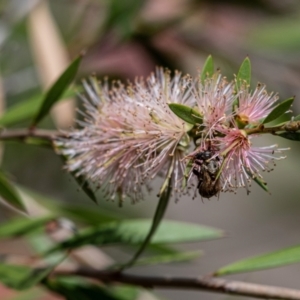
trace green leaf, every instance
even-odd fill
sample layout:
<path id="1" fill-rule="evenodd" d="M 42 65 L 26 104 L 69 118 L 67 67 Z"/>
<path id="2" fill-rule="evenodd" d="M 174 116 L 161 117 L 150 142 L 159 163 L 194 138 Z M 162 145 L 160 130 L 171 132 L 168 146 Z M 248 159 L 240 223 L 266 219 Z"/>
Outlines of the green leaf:
<path id="1" fill-rule="evenodd" d="M 74 79 L 78 70 L 82 58 L 82 54 L 80 56 L 76 58 L 60 76 L 47 92 L 44 98 L 41 106 L 37 114 L 34 118 L 31 127 L 35 127 L 49 112 L 52 107 L 60 98 L 63 93 L 68 87 Z"/>
<path id="2" fill-rule="evenodd" d="M 175 115 L 176 115 L 180 118 L 188 123 L 196 125 L 201 124 L 202 124 L 203 118 L 199 112 L 191 107 L 180 104 L 175 103 L 171 103 L 170 102 L 169 107 Z"/>
<path id="3" fill-rule="evenodd" d="M 238 72 L 236 80 L 236 86 L 237 90 L 239 90 L 242 84 L 247 83 L 245 84 L 250 85 L 251 79 L 251 63 L 249 57 L 246 57 L 242 63 Z"/>
<path id="4" fill-rule="evenodd" d="M 54 218 L 53 216 L 47 216 L 39 218 L 35 219 L 21 218 L 11 220 L 6 223 L 1 225 L 0 228 L 0 236 L 1 238 L 14 237 L 25 235 L 37 230 L 43 226 L 48 222 Z"/>
<path id="5" fill-rule="evenodd" d="M 69 203 L 65 203 L 56 201 L 57 202 L 49 204 L 54 204 L 51 209 L 59 213 L 60 214 L 83 223 L 93 225 L 97 225 L 121 219 L 125 217 L 99 207 L 95 208 L 94 206 L 93 208 L 82 205 L 78 205 Z"/>
<path id="6" fill-rule="evenodd" d="M 238 273 L 254 271 L 277 267 L 300 262 L 300 246 L 297 246 L 288 248 L 254 257 L 239 261 L 224 267 L 218 270 L 214 275 L 224 275 Z"/>
<path id="7" fill-rule="evenodd" d="M 192 162 L 193 161 L 189 160 L 185 168 L 184 174 L 182 182 L 182 189 L 185 190 L 187 186 L 187 183 L 189 175 L 193 166 Z"/>
<path id="8" fill-rule="evenodd" d="M 45 299 L 46 295 L 46 292 L 39 287 L 33 287 L 35 288 L 30 288 L 32 289 L 20 293 L 20 292 L 15 296 L 13 298 L 9 298 L 9 300 L 36 300 Z M 8 300 L 7 298 L 6 300 Z"/>
<path id="9" fill-rule="evenodd" d="M 296 54 L 298 52 L 300 44 L 300 33 L 298 29 L 300 25 L 300 21 L 296 18 L 290 18 L 290 16 L 283 17 L 277 18 L 273 18 L 264 24 L 260 23 L 254 30 L 247 35 L 246 40 L 248 45 L 245 47 L 251 47 L 254 49 L 260 49 L 266 53 L 269 53 L 270 50 L 279 53 L 289 53 L 293 56 L 292 51 Z M 289 57 L 284 57 L 283 59 L 287 60 Z"/>
<path id="10" fill-rule="evenodd" d="M 106 13 L 107 17 L 103 26 L 103 31 L 111 31 L 111 27 L 117 29 L 117 33 L 122 37 L 120 38 L 126 39 L 130 37 L 133 33 L 135 29 L 136 21 L 139 15 L 139 12 L 144 4 L 146 0 L 135 1 L 137 0 L 128 0 L 124 1 L 114 0 L 110 0 L 108 3 L 108 9 Z"/>
<path id="11" fill-rule="evenodd" d="M 8 108 L 0 118 L 0 126 L 9 127 L 18 123 L 32 119 L 35 115 L 37 115 L 39 108 L 42 104 L 43 100 L 43 96 L 41 95 L 36 95 L 28 99 L 27 99 L 16 104 Z M 60 99 L 66 99 L 71 97 L 75 95 L 76 93 L 74 89 L 70 89 L 65 92 L 64 93 Z"/>
<path id="12" fill-rule="evenodd" d="M 261 178 L 257 177 L 254 177 L 252 178 L 254 182 L 255 182 L 264 190 L 269 193 L 269 192 L 266 182 L 264 182 Z"/>
<path id="13" fill-rule="evenodd" d="M 56 266 L 58 264 L 62 261 L 61 256 L 54 264 L 45 268 L 30 268 L 26 266 L 17 265 L 13 265 L 0 263 L 0 282 L 11 288 L 18 290 L 24 290 L 36 285 L 48 275 L 49 275 Z"/>
<path id="14" fill-rule="evenodd" d="M 266 182 L 264 182 L 262 178 L 260 178 L 255 175 L 251 174 L 252 173 L 248 170 L 246 170 L 247 174 L 251 177 L 252 180 L 258 184 L 261 188 L 267 192 L 269 192 Z"/>
<path id="15" fill-rule="evenodd" d="M 138 295 L 139 290 L 133 287 L 121 286 L 121 291 L 119 288 L 111 287 L 107 288 L 98 284 L 93 283 L 83 278 L 69 277 L 61 277 L 47 280 L 44 284 L 51 290 L 65 297 L 66 300 L 81 300 L 85 299 L 118 300 L 134 300 Z"/>
<path id="16" fill-rule="evenodd" d="M 293 121 L 300 121 L 300 115 L 297 115 L 297 116 L 293 118 Z"/>
<path id="17" fill-rule="evenodd" d="M 182 252 L 170 254 L 160 255 L 143 258 L 141 258 L 135 261 L 134 266 L 143 266 L 160 264 L 171 263 L 189 261 L 197 258 L 203 253 L 200 251 L 191 251 L 189 252 Z"/>
<path id="18" fill-rule="evenodd" d="M 84 175 L 76 175 L 76 171 L 72 171 L 74 172 L 70 172 L 70 173 L 73 177 L 80 187 L 91 200 L 95 203 L 97 203 L 97 199 L 95 194 L 90 184 Z M 60 154 L 60 156 L 64 162 L 65 164 L 68 158 Z"/>
<path id="19" fill-rule="evenodd" d="M 0 195 L 7 203 L 20 210 L 26 212 L 26 210 L 21 198 L 19 194 L 12 184 L 7 180 L 3 173 L 0 173 Z"/>
<path id="20" fill-rule="evenodd" d="M 286 123 L 291 121 L 292 115 L 290 113 L 286 113 L 282 115 L 278 118 L 277 118 L 271 122 L 268 123 L 268 127 L 282 126 L 282 125 L 286 124 Z"/>
<path id="21" fill-rule="evenodd" d="M 265 124 L 277 119 L 278 118 L 287 112 L 290 108 L 294 100 L 294 97 L 287 99 L 286 100 L 282 102 L 273 109 L 268 116 L 264 119 L 263 124 Z"/>
<path id="22" fill-rule="evenodd" d="M 296 141 L 300 141 L 300 132 L 282 132 L 284 133 L 276 134 L 276 135 L 289 140 Z"/>
<path id="23" fill-rule="evenodd" d="M 174 166 L 175 162 L 174 156 L 170 164 L 166 178 L 162 186 L 158 195 L 159 197 L 159 201 L 153 218 L 151 226 L 141 245 L 137 251 L 131 259 L 127 263 L 123 265 L 121 269 L 129 267 L 135 263 L 135 262 L 140 256 L 144 251 L 148 245 L 151 241 L 153 237 L 160 225 L 168 205 L 171 194 L 172 188 L 172 182 Z"/>
<path id="24" fill-rule="evenodd" d="M 206 60 L 204 64 L 203 68 L 201 72 L 201 80 L 202 84 L 204 83 L 206 78 L 212 77 L 214 73 L 214 64 L 213 59 L 211 55 L 209 55 Z"/>
<path id="25" fill-rule="evenodd" d="M 78 176 L 75 175 L 75 172 L 71 172 L 71 173 L 76 181 L 80 187 L 91 200 L 95 203 L 97 203 L 97 199 L 93 190 L 86 178 L 82 175 Z"/>
<path id="26" fill-rule="evenodd" d="M 107 224 L 85 229 L 76 235 L 65 241 L 64 241 L 45 252 L 47 254 L 60 250 L 74 249 L 75 248 L 90 244 L 97 245 L 126 244 L 128 245 L 133 244 L 133 245 L 143 243 L 148 235 L 149 231 L 152 227 L 152 220 L 146 219 L 137 219 L 133 220 L 125 220 L 117 222 L 111 222 Z M 164 221 L 153 236 L 151 243 L 156 244 L 163 244 L 189 242 L 201 241 L 209 239 L 219 238 L 223 236 L 222 231 L 216 229 L 195 224 L 171 221 Z"/>

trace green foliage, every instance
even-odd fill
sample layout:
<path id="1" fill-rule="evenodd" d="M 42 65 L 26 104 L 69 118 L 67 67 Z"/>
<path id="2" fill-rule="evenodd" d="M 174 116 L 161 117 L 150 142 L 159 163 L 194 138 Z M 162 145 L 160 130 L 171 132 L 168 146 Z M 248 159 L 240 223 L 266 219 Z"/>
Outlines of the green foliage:
<path id="1" fill-rule="evenodd" d="M 39 108 L 42 104 L 45 98 L 41 95 L 36 95 L 28 99 L 22 101 L 8 108 L 5 112 L 0 118 L 0 126 L 9 127 L 17 124 L 21 122 L 31 120 L 38 112 Z M 66 99 L 75 95 L 76 94 L 74 89 L 70 89 L 63 93 L 60 99 Z"/>
<path id="2" fill-rule="evenodd" d="M 18 290 L 22 290 L 27 289 L 34 286 L 39 283 L 54 269 L 56 265 L 60 263 L 63 258 L 59 257 L 55 264 L 48 266 L 44 268 L 32 268 L 25 266 L 0 263 L 0 282 L 11 288 Z"/>
<path id="3" fill-rule="evenodd" d="M 56 212 L 72 219 L 74 219 L 85 224 L 94 225 L 98 225 L 102 223 L 105 223 L 122 219 L 122 217 L 109 211 L 99 207 L 95 208 L 92 208 L 80 205 L 64 203 L 55 201 L 57 202 L 52 204 L 52 209 L 56 211 Z"/>
<path id="4" fill-rule="evenodd" d="M 80 187 L 91 200 L 95 203 L 97 203 L 97 199 L 92 187 L 91 188 L 91 184 L 88 181 L 85 176 L 81 175 L 78 176 L 76 173 L 76 169 L 75 171 L 69 173 L 73 176 L 73 177 Z M 67 158 L 62 155 L 61 156 L 62 159 L 65 163 L 67 159 Z"/>
<path id="5" fill-rule="evenodd" d="M 188 177 L 191 171 L 193 165 L 191 160 L 189 160 L 185 168 L 184 173 L 183 179 L 182 182 L 182 188 L 184 191 L 187 187 Z"/>
<path id="6" fill-rule="evenodd" d="M 35 127 L 49 112 L 52 107 L 61 97 L 61 96 L 65 91 L 74 79 L 78 70 L 82 58 L 82 54 L 74 60 L 60 76 L 56 81 L 50 88 L 45 95 L 41 106 L 38 112 L 34 118 L 31 127 Z"/>
<path id="7" fill-rule="evenodd" d="M 44 299 L 41 297 L 45 297 L 45 291 L 44 291 L 39 287 L 35 287 L 28 290 L 21 292 L 18 293 L 18 295 L 12 298 L 9 298 L 9 300 L 35 300 Z"/>
<path id="8" fill-rule="evenodd" d="M 86 280 L 73 277 L 60 277 L 62 278 L 51 279 L 47 280 L 44 284 L 51 290 L 56 292 L 63 296 L 68 300 L 96 299 L 107 300 L 132 300 L 136 299 L 138 295 L 139 289 L 133 287 L 111 288 L 106 288 L 100 285 L 97 285 Z"/>
<path id="9" fill-rule="evenodd" d="M 174 103 L 170 103 L 169 106 L 173 113 L 183 120 L 190 124 L 197 125 L 202 124 L 203 116 L 196 110 L 188 106 L 187 106 L 180 104 Z"/>
<path id="10" fill-rule="evenodd" d="M 180 252 L 168 254 L 153 256 L 137 259 L 134 264 L 136 266 L 144 266 L 169 263 L 181 262 L 193 260 L 199 257 L 202 253 L 201 251 L 192 251 L 188 252 Z"/>
<path id="11" fill-rule="evenodd" d="M 26 212 L 25 207 L 21 198 L 18 192 L 15 188 L 7 179 L 4 174 L 0 172 L 0 196 L 10 205 L 17 209 Z"/>
<path id="12" fill-rule="evenodd" d="M 290 51 L 298 52 L 300 44 L 300 33 L 298 29 L 300 24 L 298 17 L 292 19 L 289 14 L 286 18 L 283 17 L 270 20 L 264 24 L 260 24 L 258 29 L 249 34 L 247 37 L 248 42 L 255 46 L 256 50 L 258 48 L 267 50 L 276 51 L 280 53 L 283 51 L 289 51 L 285 53 L 286 57 Z"/>
<path id="13" fill-rule="evenodd" d="M 263 179 L 257 176 L 250 173 L 250 171 L 247 171 L 247 174 L 251 177 L 253 181 L 259 185 L 262 189 L 269 193 L 269 192 L 266 182 L 263 181 Z"/>
<path id="14" fill-rule="evenodd" d="M 294 97 L 287 99 L 282 102 L 275 107 L 264 120 L 263 123 L 264 124 L 268 123 L 275 120 L 286 113 L 290 108 L 294 100 Z"/>
<path id="15" fill-rule="evenodd" d="M 138 13 L 144 4 L 145 1 L 143 0 L 138 1 L 134 0 L 121 1 L 117 0 L 110 0 L 108 3 L 108 9 L 106 21 L 104 25 L 104 30 L 108 30 L 112 28 L 117 28 L 119 34 L 121 38 L 126 39 L 130 37 L 133 34 L 135 25 L 137 18 Z"/>
<path id="16" fill-rule="evenodd" d="M 80 187 L 91 200 L 95 203 L 97 203 L 97 199 L 95 194 L 90 184 L 85 177 L 85 176 L 82 175 L 78 176 L 74 173 L 76 172 L 71 172 L 71 173 L 76 181 Z"/>
<path id="17" fill-rule="evenodd" d="M 292 119 L 295 121 L 300 121 L 300 115 L 298 115 Z"/>
<path id="18" fill-rule="evenodd" d="M 53 216 L 48 216 L 44 217 L 31 219 L 24 218 L 20 218 L 8 221 L 7 223 L 1 225 L 0 228 L 0 238 L 9 238 L 13 237 L 22 236 L 30 233 L 37 230 L 43 226 L 49 221 L 53 219 Z"/>
<path id="19" fill-rule="evenodd" d="M 249 57 L 246 57 L 242 63 L 240 67 L 236 78 L 235 91 L 236 93 L 240 90 L 241 86 L 250 86 L 251 78 L 251 63 Z M 232 106 L 232 110 L 235 111 L 236 108 L 239 107 L 239 98 L 237 97 L 234 101 Z"/>
<path id="20" fill-rule="evenodd" d="M 121 244 L 139 244 L 144 242 L 152 225 L 152 219 L 136 219 L 134 220 L 125 220 L 117 222 L 113 222 L 89 228 L 83 230 L 75 236 L 54 246 L 54 247 L 44 253 L 47 254 L 62 250 L 72 249 L 90 244 L 98 245 Z M 163 244 L 189 242 L 201 241 L 209 239 L 219 238 L 223 236 L 222 231 L 212 228 L 188 223 L 169 221 L 164 221 L 153 236 L 151 243 L 156 244 Z"/>
<path id="21" fill-rule="evenodd" d="M 285 124 L 290 121 L 292 117 L 291 114 L 292 113 L 285 113 L 283 114 L 279 117 L 272 121 L 268 123 L 267 127 L 281 126 Z"/>
<path id="22" fill-rule="evenodd" d="M 201 74 L 201 82 L 204 83 L 206 78 L 209 78 L 213 76 L 214 72 L 214 64 L 213 59 L 211 55 L 209 55 L 206 60 L 202 69 Z"/>
<path id="23" fill-rule="evenodd" d="M 282 132 L 284 133 L 280 133 L 276 135 L 286 139 L 294 141 L 300 141 L 300 132 Z"/>
<path id="24" fill-rule="evenodd" d="M 250 85 L 251 81 L 251 63 L 249 57 L 246 57 L 242 63 L 239 69 L 236 79 L 236 89 L 239 90 L 242 84 Z"/>
<path id="25" fill-rule="evenodd" d="M 125 264 L 122 268 L 124 268 L 129 267 L 135 263 L 135 262 L 143 252 L 151 241 L 153 237 L 160 225 L 168 205 L 170 199 L 172 188 L 172 180 L 174 165 L 174 159 L 172 159 L 172 161 L 169 167 L 168 173 L 164 182 L 158 195 L 159 196 L 159 200 L 154 216 L 147 234 L 143 240 L 142 244 L 141 245 L 138 249 L 137 251 L 129 262 Z"/>
<path id="26" fill-rule="evenodd" d="M 239 261 L 224 267 L 215 272 L 215 275 L 223 275 L 247 272 L 260 270 L 277 267 L 300 262 L 300 246 L 293 247 L 287 248 L 274 252 L 266 253 L 266 254 L 254 257 Z"/>

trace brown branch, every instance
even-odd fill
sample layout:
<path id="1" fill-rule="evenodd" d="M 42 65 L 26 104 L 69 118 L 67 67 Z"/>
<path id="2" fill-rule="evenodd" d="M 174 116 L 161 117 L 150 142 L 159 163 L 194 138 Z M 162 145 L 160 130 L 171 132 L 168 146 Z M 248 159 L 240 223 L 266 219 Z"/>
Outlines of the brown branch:
<path id="1" fill-rule="evenodd" d="M 121 283 L 134 285 L 146 288 L 160 288 L 183 289 L 193 289 L 203 291 L 235 295 L 253 297 L 264 299 L 275 299 L 296 300 L 300 300 L 300 290 L 297 290 L 285 288 L 237 281 L 231 281 L 214 277 L 209 277 L 189 278 L 162 276 L 151 276 L 131 275 L 122 273 L 118 273 L 99 271 L 91 269 L 61 270 L 58 268 L 53 275 L 69 275 L 67 276 L 76 275 L 96 279 L 106 283 Z"/>
<path id="2" fill-rule="evenodd" d="M 56 138 L 61 136 L 65 136 L 63 134 L 57 131 L 47 130 L 38 130 L 20 129 L 17 129 L 13 130 L 6 130 L 0 131 L 0 140 L 24 140 L 27 138 L 31 137 L 43 139 L 48 141 L 52 141 Z"/>
<path id="3" fill-rule="evenodd" d="M 300 121 L 291 121 L 282 125 L 273 127 L 264 127 L 264 125 L 262 124 L 257 127 L 248 129 L 244 129 L 245 131 L 248 135 L 255 134 L 266 134 L 264 133 L 276 134 L 276 132 L 284 131 L 289 132 L 295 132 L 299 130 L 300 128 Z"/>

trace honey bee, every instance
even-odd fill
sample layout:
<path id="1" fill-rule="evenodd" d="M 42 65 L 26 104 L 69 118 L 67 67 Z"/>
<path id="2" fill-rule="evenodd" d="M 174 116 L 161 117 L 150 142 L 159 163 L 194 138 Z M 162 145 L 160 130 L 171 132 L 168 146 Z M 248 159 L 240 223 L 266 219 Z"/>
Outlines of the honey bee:
<path id="1" fill-rule="evenodd" d="M 217 179 L 217 175 L 219 171 L 220 161 L 218 156 L 212 158 L 215 153 L 211 150 L 207 150 L 200 152 L 196 153 L 193 158 L 193 167 L 192 171 L 194 175 L 196 175 L 198 179 L 198 183 L 197 188 L 201 197 L 206 198 L 210 198 L 218 194 L 222 189 L 219 177 Z"/>

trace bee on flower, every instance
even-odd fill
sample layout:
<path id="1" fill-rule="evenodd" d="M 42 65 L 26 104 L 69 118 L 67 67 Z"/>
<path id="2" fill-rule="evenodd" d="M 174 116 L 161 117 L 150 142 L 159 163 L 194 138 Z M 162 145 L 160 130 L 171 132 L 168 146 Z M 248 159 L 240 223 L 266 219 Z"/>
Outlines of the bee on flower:
<path id="1" fill-rule="evenodd" d="M 155 177 L 160 176 L 166 178 L 158 195 L 172 188 L 176 192 L 181 192 L 195 180 L 197 181 L 197 190 L 202 198 L 219 197 L 221 192 L 230 191 L 235 192 L 237 188 L 244 187 L 249 194 L 252 179 L 267 191 L 262 172 L 272 170 L 271 164 L 286 157 L 281 154 L 286 149 L 280 148 L 276 145 L 255 146 L 255 139 L 262 134 L 288 131 L 288 135 L 282 135 L 287 138 L 293 137 L 295 126 L 287 126 L 288 122 L 272 127 L 264 126 L 289 111 L 293 99 L 286 100 L 282 104 L 278 103 L 278 94 L 268 93 L 265 86 L 260 84 L 252 91 L 249 86 L 249 66 L 240 72 L 245 78 L 238 74 L 237 79 L 229 81 L 218 72 L 214 72 L 210 61 L 196 80 L 177 72 L 172 76 L 170 72 L 159 69 L 145 80 L 141 78 L 126 86 L 118 81 L 109 86 L 108 82 L 98 83 L 94 80 L 84 83 L 85 93 L 82 97 L 86 112 L 81 112 L 83 119 L 77 121 L 81 129 L 74 129 L 55 142 L 58 152 L 68 158 L 66 168 L 76 176 L 83 176 L 104 192 L 106 196 L 112 199 L 118 198 L 121 203 L 127 196 L 135 202 L 143 198 L 143 191 Z M 242 65 L 251 63 L 246 59 Z M 193 140 L 196 148 L 192 150 Z"/>
<path id="2" fill-rule="evenodd" d="M 195 177 L 197 181 L 197 188 L 201 197 L 208 198 L 219 195 L 221 191 L 235 191 L 240 187 L 244 187 L 249 194 L 251 181 L 254 180 L 267 189 L 261 172 L 272 170 L 271 164 L 275 165 L 275 161 L 285 158 L 281 153 L 285 150 L 275 145 L 260 147 L 254 146 L 255 140 L 264 129 L 262 122 L 273 110 L 278 100 L 278 95 L 272 93 L 268 94 L 264 85 L 258 84 L 254 91 L 251 91 L 248 84 L 244 82 L 238 89 L 235 81 L 229 82 L 218 72 L 204 79 L 199 79 L 197 87 L 194 91 L 196 101 L 201 120 L 195 126 L 197 130 L 197 141 L 196 149 L 190 154 L 186 158 L 190 166 L 188 177 L 188 182 Z M 252 130 L 256 127 L 256 132 Z"/>

